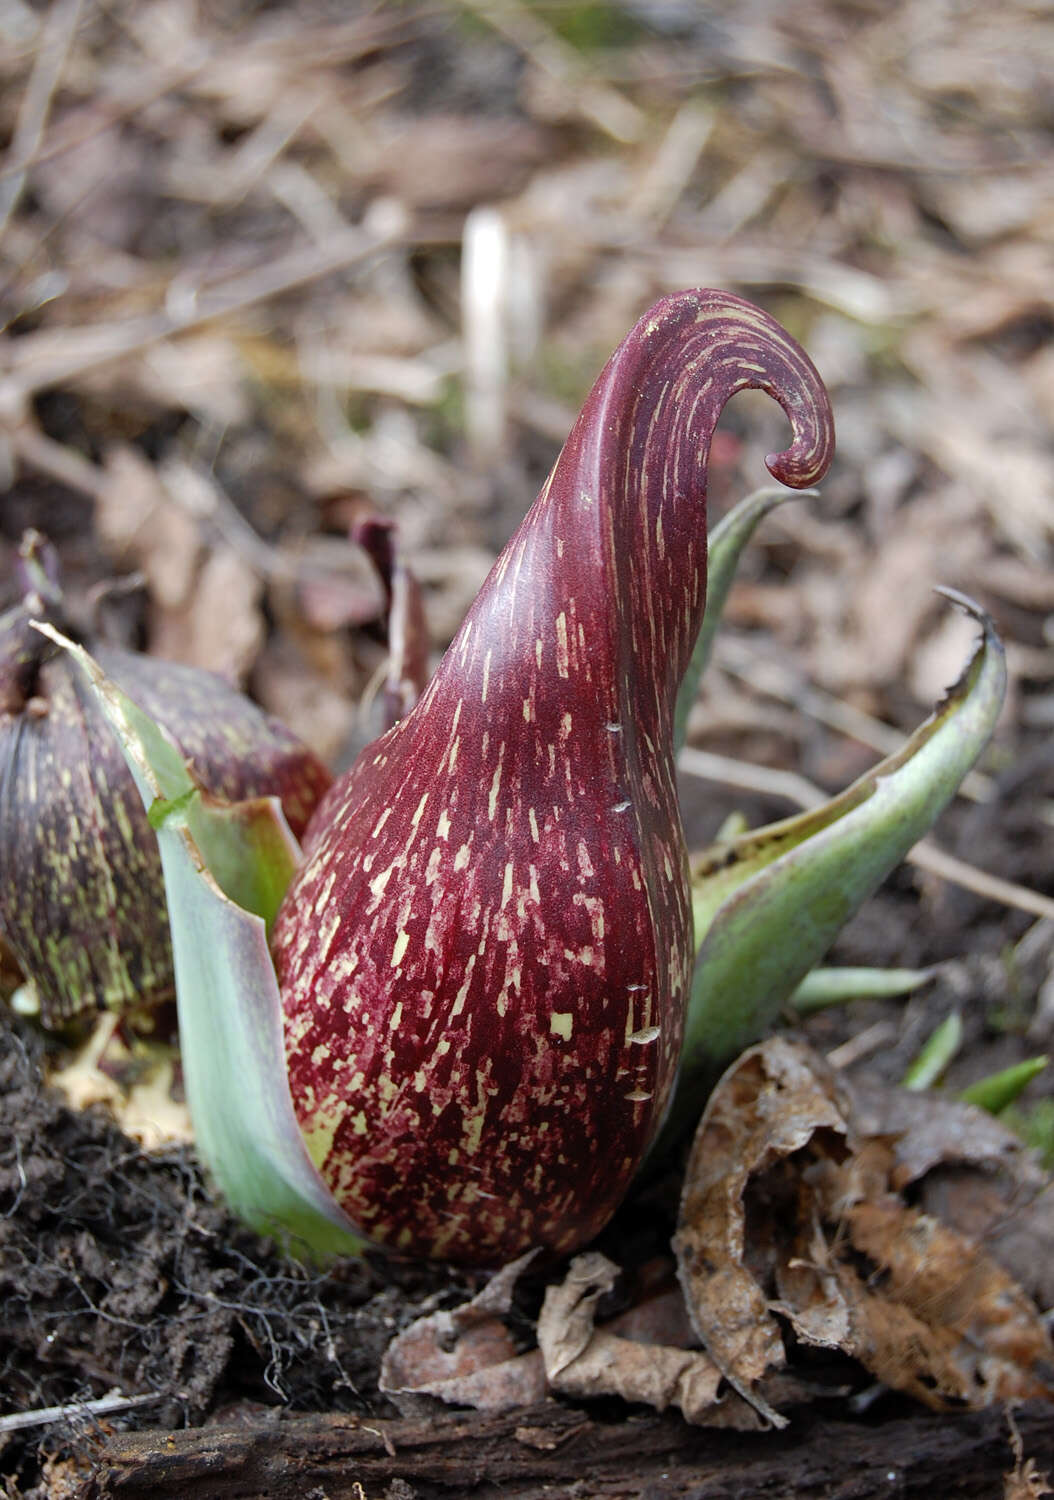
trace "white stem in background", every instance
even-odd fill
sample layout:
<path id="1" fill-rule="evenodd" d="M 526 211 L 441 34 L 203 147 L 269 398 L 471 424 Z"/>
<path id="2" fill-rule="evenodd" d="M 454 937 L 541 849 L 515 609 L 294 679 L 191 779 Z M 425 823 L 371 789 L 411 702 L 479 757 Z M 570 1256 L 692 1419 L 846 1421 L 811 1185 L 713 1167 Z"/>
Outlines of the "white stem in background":
<path id="1" fill-rule="evenodd" d="M 504 445 L 507 401 L 508 357 L 506 333 L 510 261 L 509 234 L 501 214 L 494 208 L 480 207 L 471 211 L 464 222 L 462 250 L 462 326 L 465 362 L 466 432 L 473 459 L 482 464 L 499 455 Z"/>

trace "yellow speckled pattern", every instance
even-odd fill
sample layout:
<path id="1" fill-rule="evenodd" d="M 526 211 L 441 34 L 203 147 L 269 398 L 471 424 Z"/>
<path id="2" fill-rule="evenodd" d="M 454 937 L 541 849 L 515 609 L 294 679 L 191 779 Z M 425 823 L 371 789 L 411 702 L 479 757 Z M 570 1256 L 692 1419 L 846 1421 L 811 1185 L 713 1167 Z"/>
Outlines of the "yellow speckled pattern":
<path id="1" fill-rule="evenodd" d="M 537 1244 L 564 1253 L 591 1238 L 615 1209 L 661 1121 L 677 1068 L 692 957 L 686 861 L 670 746 L 673 705 L 702 618 L 706 570 L 705 486 L 709 441 L 723 403 L 739 388 L 758 385 L 780 400 L 792 422 L 794 445 L 768 462 L 776 477 L 802 487 L 822 476 L 834 445 L 829 409 L 820 378 L 801 350 L 767 315 L 726 293 L 692 292 L 665 299 L 632 331 L 600 376 L 545 488 L 495 567 L 416 710 L 370 748 L 328 796 L 308 830 L 308 858 L 280 911 L 275 938 L 292 1094 L 309 1139 L 332 1142 L 320 1168 L 342 1205 L 366 1234 L 402 1252 L 494 1266 Z"/>

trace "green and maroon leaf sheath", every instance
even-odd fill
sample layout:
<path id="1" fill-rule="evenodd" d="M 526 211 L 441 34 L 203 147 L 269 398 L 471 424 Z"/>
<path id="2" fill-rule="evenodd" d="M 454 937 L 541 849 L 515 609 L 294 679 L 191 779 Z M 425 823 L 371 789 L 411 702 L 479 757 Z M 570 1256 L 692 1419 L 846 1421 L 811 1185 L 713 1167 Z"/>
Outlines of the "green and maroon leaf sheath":
<path id="1" fill-rule="evenodd" d="M 740 388 L 761 387 L 781 403 L 793 426 L 793 446 L 767 461 L 775 478 L 801 488 L 823 476 L 834 448 L 831 413 L 820 378 L 802 350 L 770 317 L 730 294 L 701 290 L 664 299 L 636 325 L 602 372 L 542 493 L 498 561 L 424 696 L 332 789 L 307 829 L 309 858 L 290 888 L 276 923 L 274 950 L 282 990 L 291 1095 L 313 1154 L 338 1201 L 369 1237 L 405 1253 L 494 1266 L 535 1245 L 563 1253 L 590 1239 L 616 1208 L 662 1119 L 677 1069 L 692 960 L 686 855 L 674 784 L 671 736 L 673 704 L 703 616 L 706 568 L 705 494 L 709 442 L 723 404 Z"/>

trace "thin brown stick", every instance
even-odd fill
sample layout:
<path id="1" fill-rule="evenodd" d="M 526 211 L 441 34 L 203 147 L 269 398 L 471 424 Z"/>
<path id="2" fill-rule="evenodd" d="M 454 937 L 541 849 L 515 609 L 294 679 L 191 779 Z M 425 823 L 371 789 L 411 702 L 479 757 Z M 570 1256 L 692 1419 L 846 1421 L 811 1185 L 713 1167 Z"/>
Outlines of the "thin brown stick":
<path id="1" fill-rule="evenodd" d="M 46 143 L 41 139 L 34 151 L 22 163 L 8 162 L 0 168 L 0 184 L 13 176 L 49 162 L 62 155 L 80 148 L 194 79 L 211 59 L 200 58 L 192 62 L 174 64 L 160 76 L 150 80 L 123 101 L 110 101 L 99 105 L 102 113 L 89 125 L 74 133 Z"/>
<path id="2" fill-rule="evenodd" d="M 164 339 L 200 328 L 206 323 L 243 310 L 329 274 L 359 265 L 399 241 L 407 227 L 401 213 L 392 206 L 393 212 L 381 215 L 382 222 L 349 229 L 321 245 L 300 246 L 253 270 L 197 289 L 185 289 L 179 308 L 111 322 L 64 330 L 61 340 L 47 335 L 28 335 L 10 348 L 5 400 L 28 397 L 43 389 L 60 385 L 121 358 L 142 351 Z"/>
<path id="3" fill-rule="evenodd" d="M 115 1414 L 161 1400 L 161 1393 L 126 1396 L 117 1390 L 106 1396 L 85 1402 L 71 1402 L 58 1406 L 0 1415 L 0 1435 L 33 1427 L 67 1422 L 83 1417 L 95 1417 Z"/>
<path id="4" fill-rule="evenodd" d="M 536 11 L 517 0 L 462 0 L 463 4 L 523 52 L 526 57 L 573 101 L 579 113 L 620 144 L 639 142 L 644 133 L 645 117 L 637 106 L 618 90 L 589 76 L 576 52 L 550 28 Z"/>
<path id="5" fill-rule="evenodd" d="M 102 472 L 96 465 L 73 449 L 48 437 L 34 425 L 24 421 L 10 435 L 11 447 L 15 455 L 30 469 L 53 478 L 77 492 L 97 499 L 104 481 Z"/>
<path id="6" fill-rule="evenodd" d="M 6 182 L 0 182 L 0 238 L 3 233 L 26 182 L 28 165 L 43 137 L 52 102 L 80 16 L 83 0 L 55 0 L 44 26 L 33 67 L 21 105 L 9 153 L 8 176 Z"/>
<path id="7" fill-rule="evenodd" d="M 716 663 L 725 671 L 748 684 L 753 690 L 796 708 L 818 722 L 885 755 L 895 753 L 903 744 L 903 735 L 893 727 L 801 678 L 754 649 L 743 639 L 727 636 L 718 640 L 715 651 Z M 968 773 L 959 788 L 960 794 L 975 802 L 989 802 L 995 797 L 995 787 L 991 778 L 975 770 Z"/>

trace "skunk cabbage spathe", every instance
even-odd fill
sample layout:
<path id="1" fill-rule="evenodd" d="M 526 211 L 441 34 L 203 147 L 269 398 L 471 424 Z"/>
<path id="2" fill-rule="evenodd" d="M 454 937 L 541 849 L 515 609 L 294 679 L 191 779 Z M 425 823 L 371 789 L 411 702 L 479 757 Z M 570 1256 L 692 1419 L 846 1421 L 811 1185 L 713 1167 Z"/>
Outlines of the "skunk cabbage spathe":
<path id="1" fill-rule="evenodd" d="M 701 290 L 665 298 L 637 324 L 603 370 L 540 497 L 499 559 L 424 695 L 410 713 L 367 750 L 321 804 L 307 831 L 307 857 L 279 909 L 272 946 L 281 990 L 290 1095 L 312 1157 L 343 1210 L 369 1238 L 402 1252 L 494 1266 L 535 1245 L 563 1253 L 589 1240 L 616 1208 L 663 1119 L 678 1065 L 693 953 L 686 853 L 673 780 L 673 705 L 704 615 L 706 568 L 706 479 L 709 442 L 722 407 L 737 390 L 761 387 L 780 403 L 792 423 L 793 445 L 766 461 L 776 479 L 799 489 L 821 478 L 833 452 L 833 424 L 823 383 L 803 351 L 768 315 L 728 293 Z"/>

